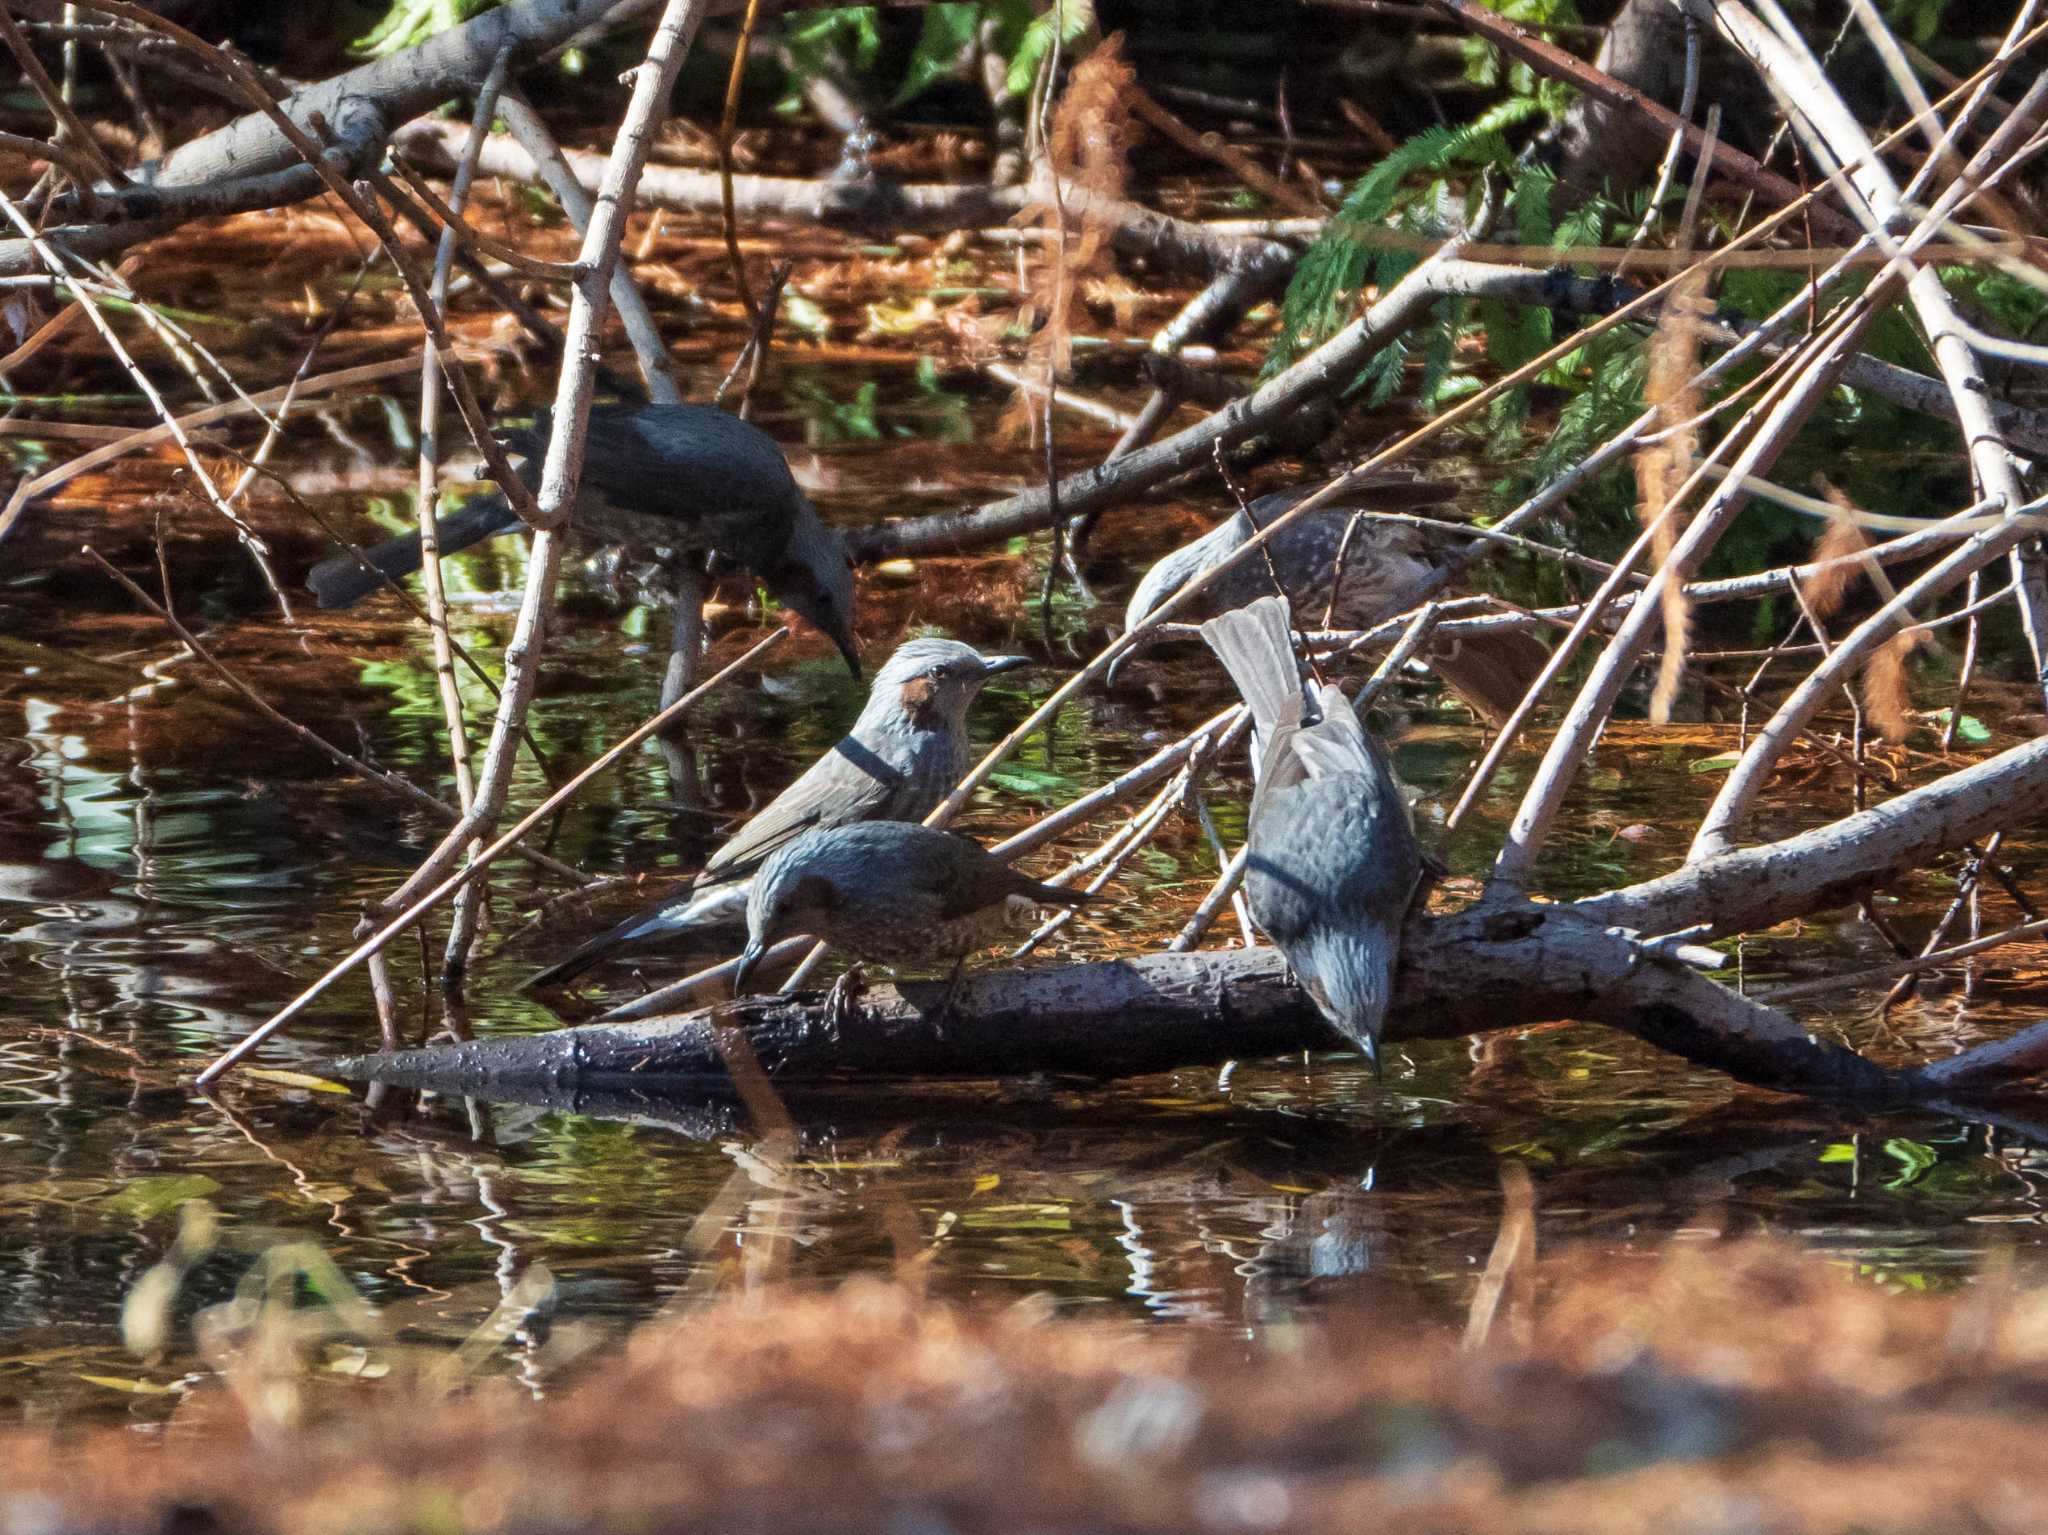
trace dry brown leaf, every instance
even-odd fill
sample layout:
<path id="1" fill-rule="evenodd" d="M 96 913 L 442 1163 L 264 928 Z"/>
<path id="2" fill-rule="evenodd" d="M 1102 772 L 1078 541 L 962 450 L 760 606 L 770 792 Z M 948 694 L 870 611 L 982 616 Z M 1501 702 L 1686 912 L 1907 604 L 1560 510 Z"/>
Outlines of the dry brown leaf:
<path id="1" fill-rule="evenodd" d="M 1907 630 L 1897 635 L 1876 651 L 1865 664 L 1861 678 L 1861 704 L 1865 718 L 1876 733 L 1889 740 L 1901 741 L 1911 732 L 1913 722 L 1907 660 L 1922 640 L 1921 631 Z"/>
<path id="2" fill-rule="evenodd" d="M 1019 389 L 1003 422 L 1004 429 L 1016 430 L 1036 421 L 1038 399 L 1070 371 L 1072 333 L 1086 321 L 1082 285 L 1115 280 L 1110 254 L 1111 224 L 1088 211 L 1123 198 L 1133 126 L 1129 100 L 1136 73 L 1121 54 L 1122 33 L 1112 34 L 1074 68 L 1052 118 L 1036 194 L 1014 220 L 1019 226 L 1043 228 L 1056 236 L 1039 247 L 1030 290 L 1019 319 L 1028 327 L 1044 317 L 1032 336 L 1024 374 L 1031 387 Z"/>
<path id="3" fill-rule="evenodd" d="M 1820 494 L 1838 509 L 1838 514 L 1828 522 L 1814 546 L 1812 556 L 1813 563 L 1824 563 L 1860 553 L 1869 547 L 1869 539 L 1851 513 L 1853 504 L 1833 485 L 1822 479 L 1816 483 Z M 1807 605 L 1817 619 L 1827 619 L 1838 611 L 1847 593 L 1863 570 L 1862 563 L 1845 563 L 1828 567 L 1802 586 Z"/>
<path id="4" fill-rule="evenodd" d="M 1658 410 L 1659 439 L 1636 455 L 1639 522 L 1655 529 L 1651 549 L 1658 568 L 1667 563 L 1684 525 L 1679 514 L 1665 515 L 1692 470 L 1697 446 L 1700 397 L 1694 380 L 1698 370 L 1700 315 L 1705 303 L 1705 273 L 1697 273 L 1678 282 L 1667 301 L 1649 345 L 1645 401 Z M 1649 712 L 1654 723 L 1668 723 L 1683 673 L 1691 628 L 1690 606 L 1676 581 L 1666 587 L 1661 604 L 1666 643 Z"/>

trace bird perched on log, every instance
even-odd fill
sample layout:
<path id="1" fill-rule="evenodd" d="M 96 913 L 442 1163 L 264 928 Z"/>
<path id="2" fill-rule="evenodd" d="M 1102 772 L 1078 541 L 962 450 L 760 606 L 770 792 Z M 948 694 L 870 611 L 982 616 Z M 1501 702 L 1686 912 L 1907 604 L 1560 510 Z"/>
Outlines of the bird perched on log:
<path id="1" fill-rule="evenodd" d="M 1292 602 L 1301 627 L 1323 628 L 1326 612 L 1336 627 L 1363 629 L 1404 610 L 1439 566 L 1427 529 L 1378 516 L 1354 498 L 1305 512 L 1266 543 L 1273 564 L 1256 551 L 1243 557 L 1174 616 L 1193 624 L 1274 593 L 1274 575 Z M 1492 724 L 1506 720 L 1548 658 L 1543 646 L 1527 633 L 1503 631 L 1445 640 L 1426 655 L 1429 664 L 1452 690 Z M 1135 628 L 1188 580 L 1218 564 L 1313 491 L 1297 490 L 1260 497 L 1206 534 L 1165 555 L 1147 571 L 1127 604 L 1125 628 Z M 1339 584 L 1333 609 L 1330 600 L 1333 584 Z"/>
<path id="2" fill-rule="evenodd" d="M 758 428 L 721 409 L 695 405 L 596 405 L 590 412 L 583 465 L 570 517 L 571 530 L 592 541 L 693 557 L 715 554 L 747 566 L 775 597 L 832 637 L 856 677 L 861 673 L 853 632 L 853 569 L 843 539 L 819 522 L 774 441 Z M 315 567 L 305 582 L 324 608 L 347 607 L 423 563 L 418 534 L 408 533 L 361 552 L 341 555 Z M 445 555 L 524 526 L 502 493 L 476 498 L 436 525 L 439 546 Z M 529 428 L 513 429 L 501 438 L 528 487 L 535 487 L 550 433 L 551 413 L 542 409 Z"/>
<path id="3" fill-rule="evenodd" d="M 858 958 L 893 963 L 954 959 L 956 982 L 966 956 L 997 941 L 1037 904 L 1072 906 L 1088 903 L 1100 893 L 1041 884 L 997 859 L 965 836 L 912 823 L 876 821 L 809 831 L 769 856 L 754 880 L 747 902 L 747 939 L 733 983 L 737 995 L 769 946 L 786 936 L 810 935 L 851 950 Z"/>
<path id="4" fill-rule="evenodd" d="M 1252 711 L 1257 781 L 1247 829 L 1246 893 L 1253 918 L 1281 950 L 1302 986 L 1324 1017 L 1379 1068 L 1378 1048 L 1403 924 L 1424 869 L 1406 805 L 1387 762 L 1335 682 L 1305 690 L 1295 656 L 1287 605 L 1270 595 L 1204 622 L 1200 629 Z"/>
<path id="5" fill-rule="evenodd" d="M 1031 664 L 1029 656 L 985 656 L 962 642 L 932 637 L 907 640 L 881 667 L 852 730 L 714 853 L 688 894 L 629 919 L 537 974 L 529 984 L 544 985 L 568 981 L 622 948 L 656 941 L 698 947 L 738 942 L 743 934 L 750 878 L 768 855 L 802 832 L 868 821 L 920 821 L 952 791 L 970 764 L 965 717 L 989 679 Z"/>

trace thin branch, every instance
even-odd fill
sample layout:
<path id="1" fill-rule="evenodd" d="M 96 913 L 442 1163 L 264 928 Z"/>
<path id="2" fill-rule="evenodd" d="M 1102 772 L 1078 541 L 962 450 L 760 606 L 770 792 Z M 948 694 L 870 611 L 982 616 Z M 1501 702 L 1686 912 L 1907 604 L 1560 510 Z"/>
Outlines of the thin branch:
<path id="1" fill-rule="evenodd" d="M 386 947 L 449 896 L 480 875 L 525 834 L 570 800 L 581 787 L 652 735 L 718 685 L 741 670 L 788 636 L 788 629 L 776 629 L 671 707 L 663 709 L 599 756 L 465 864 L 415 900 L 335 964 L 287 1006 L 251 1032 L 209 1066 L 195 1079 L 200 1087 L 212 1082 L 271 1037 L 358 965 Z"/>
<path id="2" fill-rule="evenodd" d="M 349 753 L 279 711 L 214 654 L 166 608 L 88 545 L 80 551 L 126 591 L 131 598 L 166 624 L 183 645 L 212 670 L 239 697 L 264 718 L 346 770 L 443 821 L 453 823 L 460 821 L 462 813 L 401 776 L 386 772 Z M 550 872 L 580 883 L 585 877 L 573 867 L 520 843 L 512 849 L 517 855 Z"/>

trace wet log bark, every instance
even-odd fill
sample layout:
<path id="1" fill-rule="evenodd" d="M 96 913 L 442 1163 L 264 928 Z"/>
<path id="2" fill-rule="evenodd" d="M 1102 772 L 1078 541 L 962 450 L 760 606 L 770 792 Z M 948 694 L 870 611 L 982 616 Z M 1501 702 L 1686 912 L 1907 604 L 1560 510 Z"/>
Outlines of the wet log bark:
<path id="1" fill-rule="evenodd" d="M 1300 992 L 1276 950 L 1179 954 L 985 975 L 964 986 L 943 1018 L 933 1016 L 946 997 L 942 982 L 873 987 L 861 995 L 834 1039 L 819 995 L 757 997 L 684 1015 L 346 1059 L 331 1068 L 344 1077 L 484 1096 L 548 1088 L 690 1092 L 727 1083 L 720 1030 L 737 1026 L 772 1079 L 795 1081 L 851 1077 L 1000 1076 L 1039 1073 L 1116 1078 L 1339 1045 Z M 1628 935 L 1601 927 L 1567 907 L 1520 905 L 1413 921 L 1406 936 L 1386 1038 L 1393 1041 L 1452 1038 L 1562 1018 L 1597 1020 L 1748 1083 L 1815 1096 L 1875 1101 L 1909 1100 L 1918 1095 L 1914 1073 L 1891 1070 L 1809 1034 L 1791 1019 L 1666 961 L 1654 959 Z"/>
<path id="2" fill-rule="evenodd" d="M 2048 1022 L 1925 1067 L 1888 1067 L 1811 1035 L 1797 1021 L 1658 955 L 1633 935 L 1710 920 L 1721 933 L 1752 929 L 1830 907 L 2001 825 L 2024 824 L 2048 808 L 2048 739 L 2039 740 L 1830 826 L 1567 906 L 1517 902 L 1413 920 L 1405 933 L 1387 1039 L 1449 1039 L 1560 1018 L 1600 1022 L 1751 1085 L 1835 1100 L 1943 1104 L 2001 1093 L 2048 1068 Z M 862 995 L 834 1039 L 820 996 L 758 997 L 694 1013 L 342 1060 L 332 1068 L 343 1077 L 487 1096 L 542 1088 L 684 1093 L 728 1086 L 720 1030 L 737 1025 L 772 1078 L 791 1080 L 1058 1073 L 1109 1079 L 1338 1045 L 1271 949 L 1185 954 L 981 975 L 967 982 L 937 1026 L 943 983 L 873 987 Z"/>

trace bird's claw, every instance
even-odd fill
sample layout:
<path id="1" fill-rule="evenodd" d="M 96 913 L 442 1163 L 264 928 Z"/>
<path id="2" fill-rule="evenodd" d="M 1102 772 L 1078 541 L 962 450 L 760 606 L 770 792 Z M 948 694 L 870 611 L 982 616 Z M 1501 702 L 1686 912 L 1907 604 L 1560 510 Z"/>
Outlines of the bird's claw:
<path id="1" fill-rule="evenodd" d="M 866 976 L 861 966 L 856 962 L 840 975 L 829 989 L 823 1008 L 826 1036 L 829 1042 L 835 1045 L 839 1043 L 845 1023 L 854 1016 L 860 996 L 867 990 Z"/>

